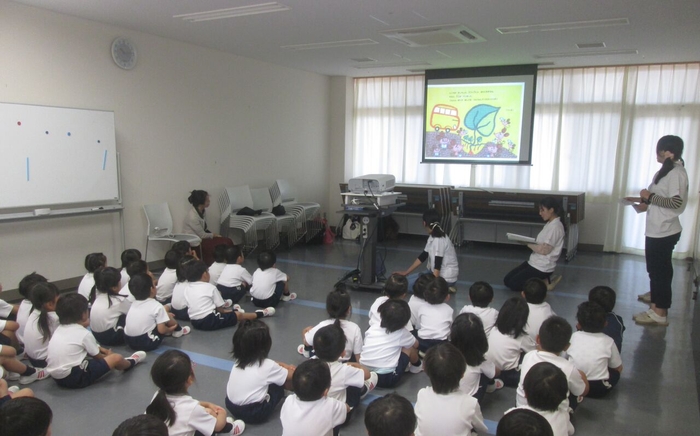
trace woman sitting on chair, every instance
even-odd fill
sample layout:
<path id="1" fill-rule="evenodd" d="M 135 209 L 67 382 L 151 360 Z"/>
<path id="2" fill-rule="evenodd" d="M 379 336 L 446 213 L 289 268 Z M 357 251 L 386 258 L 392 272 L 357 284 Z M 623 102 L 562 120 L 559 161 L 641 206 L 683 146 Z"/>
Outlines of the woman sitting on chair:
<path id="1" fill-rule="evenodd" d="M 234 246 L 231 239 L 223 237 L 208 230 L 205 215 L 205 210 L 210 204 L 210 196 L 205 190 L 192 190 L 188 200 L 192 206 L 185 218 L 183 226 L 183 233 L 196 235 L 202 239 L 201 248 L 202 260 L 208 265 L 213 264 L 213 258 L 214 248 L 218 245 L 222 244 L 230 246 Z"/>

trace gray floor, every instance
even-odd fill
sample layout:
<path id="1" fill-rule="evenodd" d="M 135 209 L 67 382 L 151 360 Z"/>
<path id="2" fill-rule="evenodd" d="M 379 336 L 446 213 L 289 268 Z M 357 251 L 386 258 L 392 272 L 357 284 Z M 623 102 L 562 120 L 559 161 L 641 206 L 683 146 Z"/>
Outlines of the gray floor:
<path id="1" fill-rule="evenodd" d="M 578 435 L 613 435 L 698 434 L 700 420 L 691 339 L 693 304 L 685 262 L 675 264 L 674 305 L 670 312 L 670 327 L 639 327 L 630 318 L 647 307 L 636 301 L 636 294 L 647 291 L 648 281 L 643 257 L 594 253 L 580 253 L 569 263 L 560 262 L 557 271 L 565 277 L 547 299 L 555 311 L 575 325 L 576 306 L 586 299 L 589 288 L 602 284 L 610 286 L 618 292 L 616 312 L 624 318 L 627 327 L 622 350 L 624 369 L 621 381 L 609 397 L 601 400 L 585 399 L 576 412 L 574 423 Z M 295 303 L 281 303 L 275 317 L 266 319 L 272 331 L 273 345 L 270 358 L 294 364 L 304 361 L 296 352 L 303 328 L 325 319 L 324 298 L 337 279 L 356 264 L 359 245 L 350 241 L 338 241 L 330 246 L 300 246 L 278 252 L 278 267 L 289 274 L 291 287 L 300 297 Z M 50 379 L 30 385 L 54 410 L 54 435 L 109 435 L 122 420 L 143 412 L 155 390 L 148 373 L 156 354 L 151 354 L 144 364 L 125 374 L 114 372 L 92 387 L 79 391 L 60 390 Z M 223 405 L 230 361 L 231 338 L 233 329 L 216 332 L 194 332 L 185 338 L 165 340 L 165 346 L 189 351 L 197 364 L 195 370 L 197 382 L 189 391 L 195 398 Z M 525 248 L 482 244 L 469 244 L 458 249 L 460 272 L 459 293 L 449 302 L 457 311 L 468 302 L 467 288 L 475 280 L 485 280 L 492 284 L 496 292 L 493 306 L 498 308 L 512 294 L 502 286 L 502 276 L 528 256 Z M 387 271 L 405 269 L 422 249 L 424 239 L 407 239 L 379 248 L 386 256 Z M 516 390 L 506 388 L 486 396 L 482 409 L 494 434 L 497 421 L 514 402 Z M 366 313 L 377 294 L 353 292 L 353 319 L 364 331 L 368 326 Z M 427 376 L 422 373 L 417 375 L 407 374 L 396 390 L 414 403 L 419 389 L 429 384 Z M 246 435 L 280 435 L 279 409 L 268 424 L 247 427 Z M 362 405 L 341 435 L 365 435 Z M 378 389 L 364 403 L 390 391 Z M 255 267 L 253 259 L 246 259 L 245 266 L 252 272 Z M 248 301 L 242 304 L 245 309 L 254 309 Z"/>

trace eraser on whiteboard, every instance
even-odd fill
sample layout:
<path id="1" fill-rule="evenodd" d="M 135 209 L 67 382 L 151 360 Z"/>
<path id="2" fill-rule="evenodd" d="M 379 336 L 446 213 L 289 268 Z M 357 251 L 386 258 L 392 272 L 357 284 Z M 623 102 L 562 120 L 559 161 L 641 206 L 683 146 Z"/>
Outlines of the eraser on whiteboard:
<path id="1" fill-rule="evenodd" d="M 51 213 L 51 209 L 49 208 L 42 208 L 40 209 L 36 209 L 34 210 L 34 214 L 35 216 L 48 215 Z"/>

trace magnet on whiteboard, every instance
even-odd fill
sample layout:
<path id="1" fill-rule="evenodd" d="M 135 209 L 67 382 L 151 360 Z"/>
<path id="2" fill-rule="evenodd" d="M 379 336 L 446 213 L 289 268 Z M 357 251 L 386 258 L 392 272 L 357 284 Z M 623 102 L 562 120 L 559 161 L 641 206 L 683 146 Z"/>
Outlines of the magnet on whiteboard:
<path id="1" fill-rule="evenodd" d="M 51 209 L 49 208 L 42 208 L 40 209 L 36 209 L 34 210 L 34 214 L 35 216 L 48 215 L 51 213 Z"/>

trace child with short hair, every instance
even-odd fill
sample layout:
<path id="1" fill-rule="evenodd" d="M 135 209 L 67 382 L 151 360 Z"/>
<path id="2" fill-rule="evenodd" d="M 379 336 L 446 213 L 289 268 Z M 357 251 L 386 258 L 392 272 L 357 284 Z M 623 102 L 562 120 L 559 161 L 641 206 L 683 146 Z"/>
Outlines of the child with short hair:
<path id="1" fill-rule="evenodd" d="M 127 249 L 123 251 L 120 258 L 121 262 L 121 287 L 123 288 L 128 285 L 130 279 L 130 275 L 127 270 L 128 267 L 131 263 L 142 259 L 141 251 L 131 248 L 133 249 Z"/>
<path id="2" fill-rule="evenodd" d="M 314 336 L 313 343 L 317 358 L 328 365 L 331 373 L 331 385 L 327 395 L 347 404 L 351 411 L 358 405 L 361 399 L 376 386 L 378 378 L 377 374 L 370 371 L 358 364 L 348 363 L 343 363 L 339 360 L 345 353 L 345 335 L 339 324 L 335 323 L 320 328 Z"/>
<path id="3" fill-rule="evenodd" d="M 519 409 L 532 410 L 545 418 L 552 428 L 553 436 L 570 436 L 574 434 L 574 428 L 570 420 L 570 415 L 566 406 L 566 401 L 568 394 L 567 378 L 560 368 L 550 362 L 541 362 L 534 365 L 528 372 L 524 379 L 523 387 L 528 404 L 517 408 Z"/>
<path id="4" fill-rule="evenodd" d="M 536 364 L 540 362 L 549 362 L 560 368 L 566 376 L 569 390 L 572 396 L 571 407 L 575 409 L 577 402 L 575 397 L 584 396 L 588 393 L 588 384 L 585 374 L 577 368 L 573 362 L 560 355 L 568 349 L 572 333 L 571 325 L 564 319 L 558 316 L 549 317 L 542 325 L 537 340 L 537 350 L 531 351 L 526 354 L 522 361 L 520 379 L 517 390 L 516 401 L 516 406 L 523 406 L 527 404 L 523 384 L 529 370 Z M 565 400 L 562 407 L 568 407 Z"/>
<path id="5" fill-rule="evenodd" d="M 33 310 L 30 314 L 25 331 L 24 337 L 25 343 L 25 354 L 34 368 L 46 368 L 47 364 L 46 360 L 48 351 L 49 341 L 54 332 L 59 325 L 58 317 L 55 312 L 57 301 L 59 297 L 59 293 L 57 287 L 53 284 L 47 282 L 37 283 L 31 290 L 31 298 L 33 305 Z"/>
<path id="6" fill-rule="evenodd" d="M 410 325 L 416 328 L 419 321 L 419 314 L 422 307 L 429 304 L 425 300 L 424 294 L 427 287 L 434 278 L 433 273 L 423 273 L 425 274 L 420 274 L 412 286 L 413 294 L 408 301 L 409 306 L 411 310 L 411 316 Z"/>
<path id="7" fill-rule="evenodd" d="M 172 299 L 173 290 L 177 282 L 177 266 L 180 259 L 182 257 L 179 252 L 172 250 L 167 251 L 164 257 L 165 268 L 158 278 L 156 286 L 157 291 L 156 298 L 157 301 L 164 305 L 170 303 Z"/>
<path id="8" fill-rule="evenodd" d="M 339 359 L 342 362 L 350 361 L 355 362 L 359 362 L 361 354 L 363 343 L 362 333 L 360 327 L 355 323 L 346 319 L 351 316 L 352 310 L 350 295 L 342 288 L 338 287 L 329 293 L 326 299 L 326 308 L 329 318 L 312 327 L 310 326 L 305 328 L 302 333 L 303 343 L 297 347 L 297 351 L 305 357 L 312 357 L 314 348 L 313 345 L 315 334 L 323 327 L 333 324 L 337 324 L 343 331 L 345 336 L 344 353 Z"/>
<path id="9" fill-rule="evenodd" d="M 349 408 L 346 404 L 327 396 L 329 390 L 331 386 L 331 374 L 327 364 L 319 360 L 311 359 L 304 362 L 297 367 L 293 376 L 293 386 L 294 394 L 287 397 L 281 409 L 280 416 L 284 436 L 328 435 L 338 426 L 345 422 Z"/>
<path id="10" fill-rule="evenodd" d="M 226 244 L 219 244 L 214 247 L 214 261 L 208 268 L 209 273 L 210 277 L 210 283 L 216 286 L 223 270 L 227 264 L 226 257 L 226 251 L 228 247 Z"/>
<path id="11" fill-rule="evenodd" d="M 288 282 L 289 279 L 287 275 L 276 268 L 276 256 L 274 252 L 267 250 L 262 252 L 258 255 L 257 262 L 259 267 L 253 274 L 252 278 L 253 282 L 250 291 L 253 304 L 258 307 L 276 307 L 280 301 L 289 301 L 297 298 L 297 293 L 290 293 Z"/>
<path id="12" fill-rule="evenodd" d="M 396 393 L 390 393 L 373 401 L 366 409 L 364 421 L 368 436 L 413 436 L 417 422 L 413 406 L 407 399 Z"/>
<path id="13" fill-rule="evenodd" d="M 465 305 L 460 312 L 460 314 L 469 313 L 473 313 L 479 316 L 483 325 L 487 338 L 496 322 L 499 311 L 489 306 L 493 300 L 494 294 L 493 288 L 489 283 L 482 281 L 477 281 L 469 288 L 469 295 L 472 305 Z"/>
<path id="14" fill-rule="evenodd" d="M 292 389 L 292 378 L 295 370 L 294 366 L 272 360 L 267 357 L 273 344 L 268 327 L 262 320 L 245 320 L 237 327 L 232 339 L 234 364 L 227 383 L 225 405 L 231 414 L 247 423 L 263 423 L 268 419 L 284 396 L 284 388 Z"/>
<path id="15" fill-rule="evenodd" d="M 170 313 L 172 313 L 176 319 L 184 321 L 189 321 L 188 309 L 184 294 L 189 284 L 186 278 L 186 270 L 188 266 L 198 260 L 195 256 L 185 255 L 180 258 L 176 271 L 177 282 L 173 289 L 173 293 L 170 305 Z"/>
<path id="16" fill-rule="evenodd" d="M 30 290 L 36 283 L 49 281 L 45 277 L 35 272 L 32 272 L 21 279 L 18 286 L 18 291 L 23 298 L 18 308 L 16 319 L 18 325 L 18 329 L 16 332 L 16 336 L 19 342 L 23 344 L 23 335 L 27 322 L 29 316 L 33 306 L 32 305 L 30 297 Z"/>
<path id="17" fill-rule="evenodd" d="M 82 296 L 76 293 L 70 293 L 62 296 L 55 305 L 60 324 L 54 333 L 49 343 L 47 362 L 50 375 L 59 386 L 72 389 L 83 388 L 95 383 L 98 379 L 114 369 L 127 371 L 146 358 L 146 352 L 138 351 L 126 358 L 107 349 L 100 347 L 94 337 L 89 330 L 88 301 Z"/>
<path id="18" fill-rule="evenodd" d="M 553 436 L 552 428 L 548 421 L 541 415 L 534 411 L 526 409 L 516 408 L 507 413 L 499 420 L 497 428 L 496 436 Z"/>
<path id="19" fill-rule="evenodd" d="M 43 436 L 47 436 L 51 434 L 51 424 L 53 416 L 51 408 L 42 400 L 31 397 L 15 398 L 0 408 L 0 428 L 3 435 Z"/>
<path id="20" fill-rule="evenodd" d="M 584 372 L 589 384 L 589 391 L 587 396 L 593 398 L 601 398 L 607 395 L 618 382 L 623 368 L 621 357 L 613 339 L 602 332 L 606 321 L 606 310 L 598 304 L 593 302 L 585 302 L 578 305 L 577 318 L 577 331 L 571 336 L 571 345 L 566 352 L 577 368 Z"/>
<path id="21" fill-rule="evenodd" d="M 253 280 L 251 274 L 242 265 L 244 261 L 244 257 L 240 247 L 234 245 L 226 248 L 225 253 L 226 264 L 218 280 L 217 287 L 224 299 L 230 299 L 234 303 L 238 303 L 243 297 L 251 285 Z"/>
<path id="22" fill-rule="evenodd" d="M 181 351 L 172 349 L 167 351 L 157 358 L 151 369 L 151 377 L 154 383 L 159 389 L 146 410 L 146 414 L 156 416 L 168 426 L 169 434 L 178 435 L 200 434 L 205 435 L 221 434 L 238 435 L 244 432 L 245 426 L 244 421 L 228 418 L 225 409 L 212 403 L 198 401 L 189 396 L 188 389 L 195 381 L 193 365 L 188 355 Z"/>
<path id="23" fill-rule="evenodd" d="M 451 327 L 450 342 L 460 351 L 466 362 L 466 370 L 460 382 L 460 389 L 467 394 L 475 397 L 481 403 L 489 385 L 495 389 L 503 388 L 503 381 L 491 382 L 496 376 L 500 375 L 500 371 L 493 362 L 487 360 L 485 356 L 489 348 L 488 341 L 482 322 L 479 316 L 471 312 L 458 315 Z"/>
<path id="24" fill-rule="evenodd" d="M 165 423 L 153 415 L 143 414 L 124 420 L 112 433 L 112 436 L 169 436 L 168 428 Z"/>
<path id="25" fill-rule="evenodd" d="M 156 282 L 155 278 L 149 269 L 147 262 L 139 259 L 132 262 L 127 266 L 126 270 L 128 278 L 141 274 L 146 274 L 152 277 L 154 283 Z M 131 290 L 128 281 L 127 284 L 122 286 L 122 289 L 120 290 L 120 294 L 125 296 L 133 302 L 135 298 Z"/>
<path id="26" fill-rule="evenodd" d="M 102 253 L 90 253 L 85 257 L 84 266 L 87 272 L 80 281 L 77 292 L 82 295 L 87 299 L 89 299 L 90 293 L 95 284 L 94 273 L 98 270 L 105 267 L 107 263 L 107 257 Z"/>
<path id="27" fill-rule="evenodd" d="M 417 336 L 419 343 L 419 351 L 424 353 L 430 348 L 434 346 L 447 341 L 450 334 L 450 327 L 452 322 L 453 310 L 447 303 L 450 299 L 448 283 L 441 277 L 434 277 L 425 290 L 424 294 L 425 300 L 428 304 L 421 307 L 418 317 L 417 329 Z"/>
<path id="28" fill-rule="evenodd" d="M 529 313 L 527 324 L 525 328 L 526 333 L 536 342 L 540 327 L 545 320 L 552 316 L 556 315 L 548 303 L 544 301 L 547 294 L 547 286 L 543 280 L 536 278 L 530 278 L 525 283 L 523 287 L 522 295 L 528 303 Z"/>
<path id="29" fill-rule="evenodd" d="M 244 313 L 237 304 L 231 309 L 232 304 L 231 300 L 225 301 L 215 286 L 210 283 L 206 264 L 199 259 L 188 265 L 186 271 L 186 277 L 189 284 L 185 289 L 184 294 L 188 309 L 188 314 L 193 327 L 200 330 L 216 330 L 236 325 L 240 321 L 247 319 L 251 320 L 274 315 L 275 309 L 271 307 L 257 310 L 253 313 Z"/>
<path id="30" fill-rule="evenodd" d="M 623 334 L 625 330 L 623 319 L 618 315 L 613 312 L 616 301 L 616 294 L 614 290 L 607 286 L 596 286 L 589 291 L 589 301 L 599 304 L 606 311 L 606 323 L 603 332 L 614 340 L 614 341 L 620 353 L 623 339 Z"/>
<path id="31" fill-rule="evenodd" d="M 536 344 L 524 330 L 529 314 L 528 303 L 521 297 L 512 297 L 505 301 L 499 312 L 495 326 L 488 337 L 489 348 L 485 358 L 494 363 L 497 369 L 501 371 L 499 377 L 506 387 L 516 387 L 520 379 L 520 370 L 521 354 L 536 349 Z"/>
<path id="32" fill-rule="evenodd" d="M 381 323 L 370 326 L 365 335 L 365 340 L 361 355 L 360 363 L 369 370 L 378 373 L 378 379 L 377 386 L 385 388 L 394 387 L 400 380 L 407 367 L 411 373 L 419 373 L 421 369 L 421 362 L 418 353 L 418 340 L 405 328 L 410 319 L 410 309 L 407 302 L 403 300 L 388 299 L 378 309 L 381 319 Z"/>
<path id="33" fill-rule="evenodd" d="M 195 251 L 188 241 L 178 241 L 171 246 L 171 249 L 177 252 L 182 256 L 191 256 L 199 260 L 196 249 Z"/>
<path id="34" fill-rule="evenodd" d="M 133 302 L 127 296 L 120 294 L 121 273 L 116 268 L 106 267 L 95 272 L 95 285 L 90 295 L 91 308 L 90 313 L 90 327 L 95 338 L 101 345 L 110 346 L 124 344 L 124 327 L 126 323 L 126 316 Z"/>
<path id="35" fill-rule="evenodd" d="M 180 337 L 190 333 L 190 326 L 180 327 L 174 319 L 174 315 L 167 313 L 163 305 L 155 301 L 156 289 L 151 275 L 141 273 L 131 277 L 128 285 L 135 300 L 127 313 L 124 330 L 124 338 L 127 345 L 134 350 L 143 351 L 150 351 L 159 347 L 164 336 L 169 335 L 175 337 Z"/>
<path id="36" fill-rule="evenodd" d="M 460 381 L 466 369 L 466 363 L 460 351 L 453 345 L 449 343 L 441 343 L 427 350 L 424 361 L 425 371 L 429 378 L 432 386 L 421 389 L 418 393 L 415 409 L 417 420 L 416 436 L 443 434 L 470 434 L 474 432 L 484 433 L 488 432 L 477 400 L 459 389 Z"/>
<path id="37" fill-rule="evenodd" d="M 395 273 L 394 272 L 385 283 L 384 288 L 383 295 L 376 299 L 370 308 L 369 313 L 369 327 L 381 323 L 381 318 L 378 311 L 378 308 L 389 299 L 394 300 L 404 299 L 407 293 L 408 287 L 408 281 L 405 276 Z"/>

